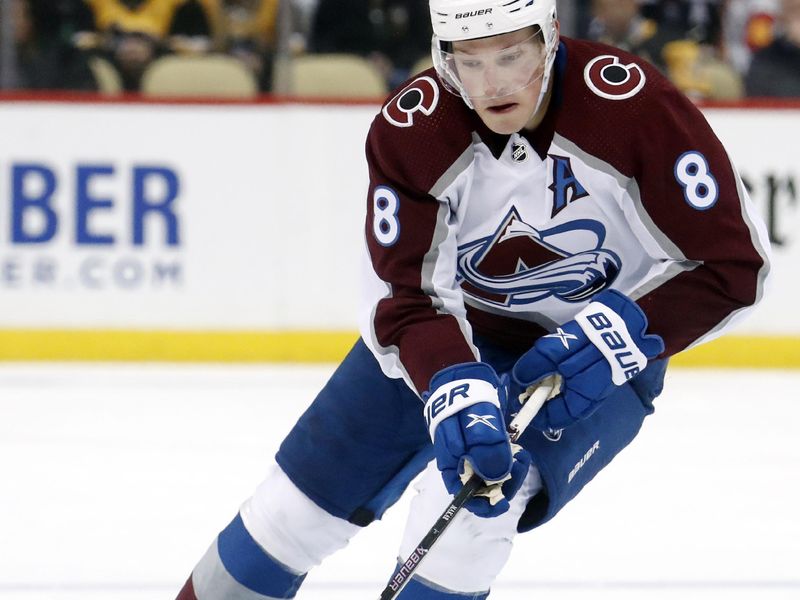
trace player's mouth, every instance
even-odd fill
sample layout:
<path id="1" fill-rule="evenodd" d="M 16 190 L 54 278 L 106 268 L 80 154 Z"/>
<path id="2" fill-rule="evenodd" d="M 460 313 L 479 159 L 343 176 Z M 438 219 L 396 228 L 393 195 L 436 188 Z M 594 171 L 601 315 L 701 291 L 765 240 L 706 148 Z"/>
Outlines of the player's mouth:
<path id="1" fill-rule="evenodd" d="M 518 103 L 509 103 L 499 104 L 487 107 L 488 111 L 494 114 L 504 114 L 513 111 L 518 105 Z"/>

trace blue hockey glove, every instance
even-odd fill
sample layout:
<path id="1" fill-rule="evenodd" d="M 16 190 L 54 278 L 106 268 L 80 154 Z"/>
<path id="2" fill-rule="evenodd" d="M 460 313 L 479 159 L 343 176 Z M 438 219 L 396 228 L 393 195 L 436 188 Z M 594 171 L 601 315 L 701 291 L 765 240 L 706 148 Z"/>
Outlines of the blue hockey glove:
<path id="1" fill-rule="evenodd" d="M 506 389 L 501 384 L 493 368 L 489 364 L 476 362 L 455 365 L 438 372 L 431 380 L 431 392 L 423 395 L 425 402 L 425 417 L 434 446 L 436 460 L 446 487 L 451 494 L 456 494 L 473 472 L 487 482 L 487 486 L 465 505 L 467 509 L 481 517 L 495 517 L 509 510 L 509 501 L 518 491 L 527 473 L 531 460 L 530 455 L 520 447 L 510 443 L 503 416 L 507 401 Z"/>
<path id="2" fill-rule="evenodd" d="M 542 337 L 517 362 L 512 370 L 511 404 L 509 413 L 515 413 L 518 393 L 553 373 L 559 373 L 563 379 L 561 393 L 546 403 L 531 423 L 534 427 L 542 431 L 563 429 L 580 420 L 589 417 L 615 389 L 641 372 L 649 361 L 664 351 L 663 341 L 658 335 L 646 334 L 647 318 L 634 301 L 618 291 L 608 290 L 596 295 L 590 304 L 571 321 L 558 328 L 556 332 Z"/>

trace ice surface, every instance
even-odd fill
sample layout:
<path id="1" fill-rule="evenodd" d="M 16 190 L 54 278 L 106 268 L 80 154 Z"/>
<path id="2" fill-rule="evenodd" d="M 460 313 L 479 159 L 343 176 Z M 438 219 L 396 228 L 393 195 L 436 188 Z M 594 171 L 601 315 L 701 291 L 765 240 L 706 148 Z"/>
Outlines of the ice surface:
<path id="1" fill-rule="evenodd" d="M 261 479 L 282 437 L 328 377 L 334 366 L 279 366 L 0 364 L 0 600 L 168 600 L 174 597 L 197 559 Z M 674 370 L 640 436 L 548 526 L 517 538 L 514 554 L 491 595 L 491 600 L 549 599 L 757 599 L 800 598 L 800 372 Z M 371 525 L 346 548 L 310 574 L 298 600 L 376 599 L 393 565 L 408 499 L 407 495 L 381 522 Z"/>

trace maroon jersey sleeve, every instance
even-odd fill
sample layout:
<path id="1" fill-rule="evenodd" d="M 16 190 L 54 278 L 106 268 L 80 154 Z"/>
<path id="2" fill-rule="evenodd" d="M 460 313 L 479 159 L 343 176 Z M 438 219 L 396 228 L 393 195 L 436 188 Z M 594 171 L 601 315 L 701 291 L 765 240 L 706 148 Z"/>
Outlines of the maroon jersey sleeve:
<path id="1" fill-rule="evenodd" d="M 656 226 L 675 246 L 684 261 L 691 261 L 697 267 L 684 271 L 640 298 L 638 302 L 648 316 L 651 330 L 664 337 L 667 354 L 674 354 L 706 335 L 723 327 L 736 312 L 757 302 L 762 294 L 763 282 L 769 270 L 766 250 L 758 238 L 754 223 L 747 210 L 749 199 L 726 151 L 698 109 L 669 84 L 657 87 L 662 108 L 660 119 L 642 119 L 637 130 L 637 145 L 644 149 L 635 170 L 643 205 Z"/>
<path id="2" fill-rule="evenodd" d="M 429 81 L 418 82 L 412 93 L 404 95 L 402 91 L 390 100 L 374 121 L 367 140 L 366 151 L 370 179 L 365 227 L 365 234 L 370 262 L 376 276 L 386 284 L 388 292 L 373 309 L 372 320 L 373 344 L 394 353 L 418 392 L 427 390 L 432 375 L 448 365 L 476 360 L 475 352 L 466 332 L 466 319 L 450 312 L 433 279 L 435 270 L 441 261 L 455 260 L 442 251 L 443 244 L 454 243 L 448 202 L 433 197 L 431 191 L 453 165 L 471 146 L 471 131 L 460 123 L 465 114 L 456 103 L 461 101 L 431 88 L 432 74 Z M 458 295 L 454 280 L 448 290 Z M 435 90 L 436 97 L 425 98 Z"/>
<path id="3" fill-rule="evenodd" d="M 762 294 L 764 280 L 769 270 L 767 240 L 760 236 L 751 204 L 725 149 L 697 107 L 650 65 L 622 52 L 584 43 L 574 43 L 573 67 L 583 70 L 570 78 L 571 94 L 582 93 L 594 110 L 604 112 L 608 116 L 592 135 L 583 135 L 582 140 L 594 155 L 601 157 L 630 179 L 629 192 L 639 217 L 675 268 L 654 279 L 639 290 L 638 302 L 648 317 L 650 331 L 664 338 L 668 356 L 723 328 L 737 312 L 756 303 Z M 610 98 L 587 92 L 588 80 L 599 77 L 590 68 L 591 58 L 607 51 L 621 58 L 619 63 L 630 66 L 630 77 L 642 73 L 647 79 L 640 91 L 627 98 Z M 576 129 L 572 135 L 582 137 Z"/>

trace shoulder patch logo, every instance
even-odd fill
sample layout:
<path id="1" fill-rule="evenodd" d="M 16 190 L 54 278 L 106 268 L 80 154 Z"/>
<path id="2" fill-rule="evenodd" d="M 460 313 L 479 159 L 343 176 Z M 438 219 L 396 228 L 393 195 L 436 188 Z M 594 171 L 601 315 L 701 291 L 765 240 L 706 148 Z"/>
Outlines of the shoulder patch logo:
<path id="1" fill-rule="evenodd" d="M 642 68 L 637 63 L 622 64 L 618 57 L 611 55 L 602 55 L 589 62 L 584 71 L 584 78 L 587 85 L 596 95 L 609 100 L 622 100 L 630 98 L 639 93 L 646 83 L 646 77 Z"/>
<path id="2" fill-rule="evenodd" d="M 438 104 L 439 96 L 439 88 L 436 82 L 430 77 L 422 76 L 412 82 L 383 107 L 382 113 L 388 122 L 397 127 L 411 127 L 414 123 L 414 115 L 418 111 L 427 116 L 431 115 Z"/>

